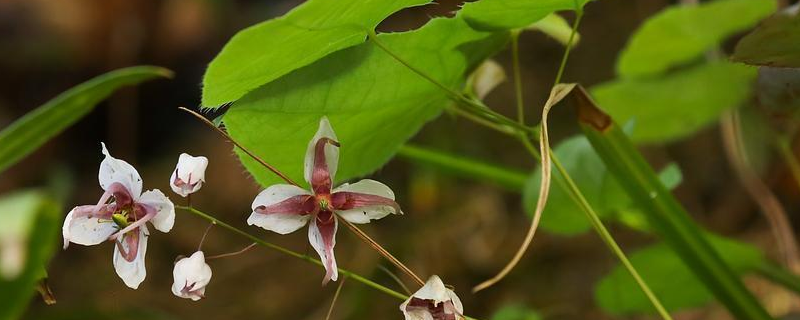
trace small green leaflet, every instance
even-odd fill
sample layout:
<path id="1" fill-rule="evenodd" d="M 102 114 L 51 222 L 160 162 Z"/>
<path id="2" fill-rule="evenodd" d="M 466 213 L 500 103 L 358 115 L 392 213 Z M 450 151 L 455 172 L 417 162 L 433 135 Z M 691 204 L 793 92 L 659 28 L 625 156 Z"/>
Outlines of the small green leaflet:
<path id="1" fill-rule="evenodd" d="M 750 86 L 756 75 L 756 68 L 748 66 L 721 61 L 700 65 L 684 70 L 677 71 L 658 78 L 648 79 L 619 79 L 592 87 L 591 91 L 598 105 L 615 119 L 618 124 L 633 120 L 637 124 L 630 138 L 636 142 L 661 143 L 685 137 L 714 122 L 724 110 L 739 106 L 751 93 Z"/>
<path id="2" fill-rule="evenodd" d="M 226 45 L 210 64 L 203 79 L 202 106 L 215 108 L 223 104 L 237 100 L 249 92 L 290 72 L 307 65 L 329 54 L 364 42 L 368 32 L 374 29 L 376 25 L 393 13 L 401 9 L 428 3 L 431 0 L 309 0 L 281 17 L 263 22 L 238 32 Z"/>
<path id="3" fill-rule="evenodd" d="M 701 56 L 707 51 L 718 45 L 724 40 L 734 34 L 752 27 L 763 18 L 775 11 L 775 0 L 717 0 L 695 6 L 677 5 L 668 8 L 647 20 L 634 34 L 621 54 L 617 63 L 617 74 L 622 77 L 639 77 L 660 74 L 675 66 L 689 62 Z"/>
<path id="4" fill-rule="evenodd" d="M 779 13 L 767 19 L 753 31 L 740 40 L 735 49 L 732 60 L 749 64 L 776 67 L 785 67 L 800 68 L 800 14 L 794 13 L 795 14 Z"/>
<path id="5" fill-rule="evenodd" d="M 525 28 L 552 13 L 557 11 L 568 10 L 576 10 L 581 9 L 589 0 L 538 0 L 534 1 L 528 0 L 481 0 L 479 1 L 465 3 L 460 12 L 468 23 L 473 27 L 479 30 L 500 31 Z"/>

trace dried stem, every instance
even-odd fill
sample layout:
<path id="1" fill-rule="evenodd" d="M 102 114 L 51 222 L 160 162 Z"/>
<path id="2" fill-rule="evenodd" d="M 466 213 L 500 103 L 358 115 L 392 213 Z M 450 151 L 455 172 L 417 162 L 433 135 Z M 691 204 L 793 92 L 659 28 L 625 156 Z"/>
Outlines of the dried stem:
<path id="1" fill-rule="evenodd" d="M 333 297 L 332 301 L 327 313 L 325 320 L 330 320 L 334 307 L 337 301 L 343 286 L 347 279 L 346 275 L 338 285 Z"/>
<path id="2" fill-rule="evenodd" d="M 753 200 L 757 203 L 769 224 L 777 243 L 777 247 L 787 267 L 796 273 L 800 270 L 800 259 L 795 235 L 791 227 L 786 211 L 777 198 L 758 176 L 757 174 L 749 165 L 739 123 L 738 112 L 733 111 L 722 117 L 721 126 L 723 143 L 727 156 L 739 179 Z"/>
<path id="3" fill-rule="evenodd" d="M 210 121 L 198 113 L 192 110 L 182 107 L 178 108 L 189 113 L 197 118 L 207 125 L 212 128 L 226 139 L 259 163 L 278 176 L 288 183 L 296 186 L 300 186 L 292 180 L 287 176 L 271 165 L 266 162 L 244 147 L 237 142 L 225 132 Z"/>
<path id="4" fill-rule="evenodd" d="M 234 256 L 244 253 L 248 251 L 258 244 L 257 243 L 253 243 L 238 251 L 211 256 L 206 258 L 206 260 L 210 260 Z"/>

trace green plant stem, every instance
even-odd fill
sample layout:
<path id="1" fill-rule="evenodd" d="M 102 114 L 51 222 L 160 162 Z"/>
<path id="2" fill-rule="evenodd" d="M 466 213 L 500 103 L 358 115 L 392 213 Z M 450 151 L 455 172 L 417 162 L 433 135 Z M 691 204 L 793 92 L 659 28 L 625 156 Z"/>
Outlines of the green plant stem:
<path id="1" fill-rule="evenodd" d="M 261 239 L 242 230 L 228 224 L 206 213 L 192 207 L 180 206 L 175 207 L 193 214 L 225 229 L 241 236 L 259 245 L 275 250 L 279 252 L 305 261 L 319 266 L 324 267 L 324 265 L 320 260 L 282 247 L 268 242 Z M 363 284 L 400 300 L 405 300 L 410 297 L 379 284 L 356 273 L 341 268 L 337 268 L 340 274 L 357 281 Z M 475 318 L 465 317 L 469 320 L 479 320 Z"/>
<path id="2" fill-rule="evenodd" d="M 590 221 L 595 230 L 607 246 L 620 261 L 633 278 L 659 314 L 663 319 L 668 320 L 673 319 L 670 315 L 629 260 L 623 251 L 616 242 L 599 217 L 580 191 L 575 183 L 560 162 L 554 153 L 551 152 L 551 160 L 560 174 L 561 179 L 566 183 L 568 193 L 570 194 Z"/>
<path id="3" fill-rule="evenodd" d="M 554 82 L 554 86 L 560 83 L 572 48 L 577 31 L 583 16 L 583 9 L 576 5 L 576 17 L 573 23 L 572 30 L 563 56 Z"/>
<path id="4" fill-rule="evenodd" d="M 320 260 L 313 258 L 265 241 L 244 231 L 230 225 L 206 213 L 192 207 L 176 206 L 176 208 L 186 211 L 207 220 L 212 223 L 239 235 L 244 237 L 257 244 L 277 251 L 282 253 L 320 266 L 324 266 Z M 340 268 L 339 272 L 344 275 L 398 299 L 404 300 L 408 298 L 407 296 L 388 288 L 350 271 Z"/>
<path id="5" fill-rule="evenodd" d="M 780 285 L 787 289 L 794 291 L 796 294 L 800 294 L 800 277 L 775 264 L 765 261 L 756 266 L 755 270 L 758 274 L 770 280 L 771 281 Z"/>
<path id="6" fill-rule="evenodd" d="M 517 119 L 520 125 L 525 125 L 524 108 L 521 74 L 519 59 L 519 37 L 521 32 L 518 30 L 514 30 L 511 35 L 512 57 L 513 73 L 515 89 L 517 113 Z"/>
<path id="7" fill-rule="evenodd" d="M 407 144 L 400 148 L 398 155 L 413 161 L 457 174 L 467 173 L 468 176 L 485 181 L 490 181 L 514 191 L 521 190 L 526 182 L 527 178 L 525 174 L 521 172 L 504 168 L 503 167 L 469 159 L 465 159 L 459 156 L 409 144 Z"/>

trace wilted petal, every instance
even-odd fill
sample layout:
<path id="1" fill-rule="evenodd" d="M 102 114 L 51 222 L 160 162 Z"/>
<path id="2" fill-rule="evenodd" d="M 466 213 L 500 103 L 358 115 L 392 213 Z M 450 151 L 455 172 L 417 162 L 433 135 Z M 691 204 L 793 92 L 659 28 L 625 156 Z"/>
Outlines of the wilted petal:
<path id="1" fill-rule="evenodd" d="M 117 231 L 117 227 L 110 219 L 110 215 L 103 214 L 93 215 L 88 214 L 96 207 L 92 205 L 82 206 L 73 208 L 66 216 L 62 229 L 62 233 L 64 241 L 64 248 L 66 249 L 70 242 L 87 246 L 99 244 L 107 240 L 111 235 Z"/>
<path id="2" fill-rule="evenodd" d="M 282 234 L 287 234 L 296 231 L 307 223 L 311 216 L 310 214 L 315 208 L 313 195 L 308 191 L 293 185 L 283 184 L 280 184 L 271 186 L 259 193 L 252 203 L 252 209 L 253 211 L 247 221 L 249 225 L 255 225 L 274 232 Z"/>
<path id="3" fill-rule="evenodd" d="M 407 300 L 400 305 L 400 309 L 403 313 L 406 320 L 454 320 L 463 319 L 463 307 L 460 300 L 453 291 L 447 288 L 438 276 L 433 275 L 426 283 L 423 287 L 416 292 Z"/>
<path id="4" fill-rule="evenodd" d="M 372 220 L 380 219 L 389 214 L 398 213 L 402 213 L 394 200 L 395 198 L 393 191 L 387 186 L 377 181 L 368 179 L 365 179 L 352 184 L 345 184 L 335 189 L 331 196 L 332 207 L 335 208 L 337 214 L 346 220 L 353 223 L 368 223 Z"/>
<path id="5" fill-rule="evenodd" d="M 158 188 L 153 190 L 150 190 L 143 193 L 137 202 L 138 204 L 146 206 L 155 211 L 155 216 L 150 221 L 156 229 L 162 232 L 169 232 L 174 225 L 175 219 L 175 214 L 174 205 Z"/>
<path id="6" fill-rule="evenodd" d="M 198 251 L 188 258 L 184 258 L 176 262 L 173 272 L 174 282 L 172 288 L 173 294 L 179 297 L 191 299 L 197 301 L 204 297 L 206 287 L 210 281 L 212 274 L 212 270 L 205 261 L 204 252 Z"/>
<path id="7" fill-rule="evenodd" d="M 328 211 L 322 211 L 317 215 L 316 219 L 309 224 L 309 231 L 308 235 L 311 245 L 319 255 L 322 262 L 326 270 L 326 274 L 323 280 L 323 286 L 330 280 L 336 281 L 338 278 L 338 272 L 337 265 L 334 254 L 334 248 L 336 240 L 335 235 L 338 227 L 338 223 L 334 215 Z"/>
<path id="8" fill-rule="evenodd" d="M 179 158 L 176 168 L 173 172 L 170 181 L 170 188 L 176 193 L 184 197 L 199 190 L 205 182 L 205 172 L 208 165 L 208 159 L 202 156 L 196 157 L 183 153 L 179 157 Z"/>
<path id="9" fill-rule="evenodd" d="M 145 259 L 147 244 L 147 239 L 149 236 L 149 232 L 145 226 L 141 226 L 138 230 L 125 234 L 115 248 L 113 258 L 113 264 L 118 275 L 129 288 L 137 289 L 146 276 Z"/>
<path id="10" fill-rule="evenodd" d="M 338 159 L 339 155 L 338 140 L 327 118 L 323 117 L 320 121 L 318 131 L 309 143 L 305 159 L 304 172 L 305 179 L 312 187 L 317 194 L 330 192 L 331 187 L 338 167 Z"/>
<path id="11" fill-rule="evenodd" d="M 134 199 L 138 198 L 140 196 L 142 189 L 142 180 L 135 168 L 125 161 L 117 159 L 111 156 L 104 143 L 101 143 L 102 148 L 102 152 L 105 156 L 104 160 L 101 163 L 98 176 L 99 182 L 101 187 L 106 191 L 115 182 L 122 184 L 130 193 Z"/>

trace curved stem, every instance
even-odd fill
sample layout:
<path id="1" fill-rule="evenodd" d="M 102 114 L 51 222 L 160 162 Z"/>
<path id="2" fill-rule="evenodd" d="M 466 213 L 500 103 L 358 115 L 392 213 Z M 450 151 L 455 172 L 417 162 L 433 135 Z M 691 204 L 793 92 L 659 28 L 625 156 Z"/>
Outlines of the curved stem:
<path id="1" fill-rule="evenodd" d="M 258 243 L 251 243 L 251 244 L 245 247 L 244 248 L 234 252 L 225 253 L 212 256 L 206 258 L 206 260 L 211 260 L 228 257 L 233 256 L 235 256 L 246 252 L 253 248 Z"/>
<path id="2" fill-rule="evenodd" d="M 609 232 L 591 206 L 585 198 L 558 159 L 554 153 L 551 153 L 551 160 L 560 174 L 561 178 L 566 182 L 568 192 L 587 216 L 600 237 L 611 251 L 620 261 L 637 283 L 661 317 L 666 320 L 671 320 L 672 318 L 635 268 Z"/>
<path id="3" fill-rule="evenodd" d="M 576 17 L 572 27 L 572 30 L 563 56 L 554 82 L 554 86 L 560 83 L 574 42 L 576 33 L 582 19 L 583 15 L 583 10 L 576 5 Z"/>

